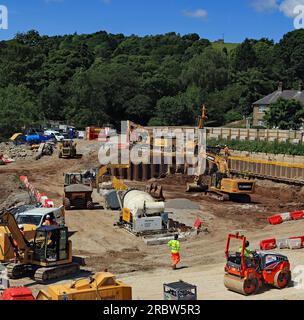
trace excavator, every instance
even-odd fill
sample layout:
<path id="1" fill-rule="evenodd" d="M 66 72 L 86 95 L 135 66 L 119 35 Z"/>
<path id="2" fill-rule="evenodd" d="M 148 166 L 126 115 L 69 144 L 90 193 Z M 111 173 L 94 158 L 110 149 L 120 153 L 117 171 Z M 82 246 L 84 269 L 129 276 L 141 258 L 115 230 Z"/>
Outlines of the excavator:
<path id="1" fill-rule="evenodd" d="M 223 201 L 251 202 L 250 194 L 253 194 L 255 190 L 255 181 L 251 180 L 233 178 L 230 173 L 228 166 L 227 158 L 221 155 L 221 147 L 206 147 L 206 153 L 198 155 L 206 159 L 206 168 L 205 172 L 196 175 L 194 182 L 190 184 L 187 184 L 187 192 L 204 192 L 213 198 Z M 206 112 L 206 108 L 203 104 L 202 110 L 202 114 L 199 119 L 198 129 L 204 129 L 204 124 L 207 117 Z"/>
<path id="2" fill-rule="evenodd" d="M 104 179 L 106 175 L 108 175 L 111 169 L 128 169 L 130 165 L 126 164 L 108 164 L 99 167 L 96 176 L 96 183 L 97 191 L 99 192 L 101 183 L 105 182 Z M 112 178 L 112 184 L 115 183 L 115 184 L 114 188 L 118 188 L 124 190 L 128 188 L 128 187 L 121 182 L 120 184 L 116 176 L 114 180 Z"/>
<path id="3" fill-rule="evenodd" d="M 47 226 L 43 226 L 36 229 L 35 236 L 31 242 L 27 241 L 20 230 L 16 221 L 12 213 L 7 210 L 0 210 L 0 225 L 8 230 L 11 235 L 12 243 L 15 249 L 15 261 L 10 263 L 6 266 L 9 279 L 19 279 L 31 275 L 37 283 L 47 283 L 48 281 L 64 277 L 68 275 L 74 274 L 79 271 L 79 264 L 72 261 L 72 243 L 69 239 L 68 227 L 55 225 Z"/>

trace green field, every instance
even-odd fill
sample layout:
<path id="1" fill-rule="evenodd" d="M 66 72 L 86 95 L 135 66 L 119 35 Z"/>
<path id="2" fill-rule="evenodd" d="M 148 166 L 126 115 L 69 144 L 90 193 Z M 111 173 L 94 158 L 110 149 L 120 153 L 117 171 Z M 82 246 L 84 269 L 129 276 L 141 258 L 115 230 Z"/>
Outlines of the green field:
<path id="1" fill-rule="evenodd" d="M 224 47 L 226 47 L 228 51 L 229 52 L 236 48 L 239 44 L 240 43 L 212 43 L 213 48 L 221 50 L 223 50 Z"/>

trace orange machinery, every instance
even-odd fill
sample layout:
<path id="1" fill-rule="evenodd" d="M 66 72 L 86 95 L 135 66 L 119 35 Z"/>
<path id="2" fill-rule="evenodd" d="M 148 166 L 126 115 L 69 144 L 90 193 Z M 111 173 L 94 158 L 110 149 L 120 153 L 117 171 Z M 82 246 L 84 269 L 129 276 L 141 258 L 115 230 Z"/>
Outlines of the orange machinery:
<path id="1" fill-rule="evenodd" d="M 256 294 L 263 285 L 271 285 L 279 289 L 287 287 L 291 280 L 290 262 L 286 256 L 270 252 L 253 252 L 252 257 L 253 258 L 247 259 L 244 254 L 245 251 L 246 237 L 237 233 L 235 234 L 229 234 L 227 240 L 225 253 L 227 261 L 225 268 L 224 284 L 229 290 L 246 295 Z M 242 243 L 241 252 L 229 253 L 230 243 L 232 239 L 238 240 Z"/>

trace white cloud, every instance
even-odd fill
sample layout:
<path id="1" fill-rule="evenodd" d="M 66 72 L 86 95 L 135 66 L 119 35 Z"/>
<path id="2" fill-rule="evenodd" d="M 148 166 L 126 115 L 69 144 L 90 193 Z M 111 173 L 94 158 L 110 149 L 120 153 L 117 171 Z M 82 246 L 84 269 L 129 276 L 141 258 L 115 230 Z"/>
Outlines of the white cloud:
<path id="1" fill-rule="evenodd" d="M 251 0 L 251 4 L 257 11 L 262 12 L 274 10 L 282 12 L 285 16 L 292 18 L 293 18 L 297 15 L 294 12 L 296 6 L 300 5 L 304 5 L 304 0 Z"/>
<path id="2" fill-rule="evenodd" d="M 303 5 L 304 7 L 304 0 L 285 0 L 283 1 L 282 1 L 279 7 L 279 10 L 284 13 L 287 17 L 294 18 L 297 14 L 296 15 L 294 11 L 297 5 Z"/>
<path id="3" fill-rule="evenodd" d="M 278 9 L 279 7 L 277 0 L 253 0 L 251 4 L 256 10 L 260 12 L 274 10 L 274 9 Z"/>
<path id="4" fill-rule="evenodd" d="M 208 17 L 208 12 L 206 10 L 202 9 L 195 9 L 197 10 L 189 11 L 183 11 L 183 14 L 188 17 L 194 18 L 205 19 Z"/>

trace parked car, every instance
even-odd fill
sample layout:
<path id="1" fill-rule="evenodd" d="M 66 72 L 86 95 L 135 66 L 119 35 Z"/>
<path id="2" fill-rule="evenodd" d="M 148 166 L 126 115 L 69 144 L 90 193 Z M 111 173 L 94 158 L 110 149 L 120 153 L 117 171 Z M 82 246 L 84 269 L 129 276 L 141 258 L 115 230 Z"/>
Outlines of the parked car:
<path id="1" fill-rule="evenodd" d="M 46 130 L 48 131 L 44 131 L 44 135 L 49 136 L 51 136 L 51 138 L 58 142 L 64 140 L 65 138 L 59 131 L 51 130 Z"/>

